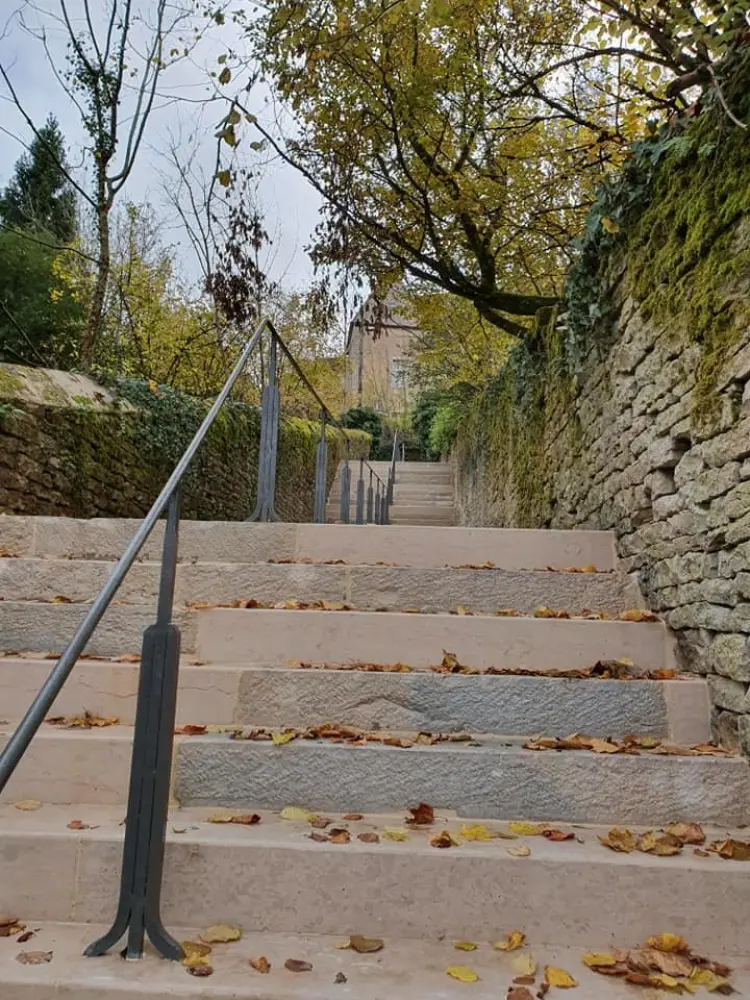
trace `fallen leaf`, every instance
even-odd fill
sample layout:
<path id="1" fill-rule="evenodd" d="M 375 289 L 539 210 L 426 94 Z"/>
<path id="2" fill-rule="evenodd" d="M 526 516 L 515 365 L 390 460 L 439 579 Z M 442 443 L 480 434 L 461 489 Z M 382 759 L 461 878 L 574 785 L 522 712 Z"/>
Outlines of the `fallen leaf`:
<path id="1" fill-rule="evenodd" d="M 21 964 L 28 965 L 39 965 L 46 964 L 52 961 L 53 955 L 52 951 L 47 952 L 39 951 L 33 952 L 21 952 L 16 956 L 16 960 Z"/>
<path id="2" fill-rule="evenodd" d="M 430 825 L 434 823 L 434 811 L 433 807 L 425 803 L 421 803 L 416 807 L 408 809 L 411 814 L 411 818 L 406 819 L 407 825 L 419 826 L 424 825 Z"/>
<path id="3" fill-rule="evenodd" d="M 516 976 L 523 977 L 532 977 L 536 975 L 537 969 L 537 962 L 533 955 L 529 953 L 522 953 L 513 957 L 510 962 L 511 969 Z"/>
<path id="4" fill-rule="evenodd" d="M 286 807 L 280 811 L 280 817 L 285 820 L 306 822 L 310 823 L 318 817 L 314 814 L 304 809 L 297 807 Z"/>
<path id="5" fill-rule="evenodd" d="M 17 943 L 25 943 L 32 939 L 35 933 L 34 931 L 28 930 L 21 934 L 17 939 Z"/>
<path id="6" fill-rule="evenodd" d="M 464 942 L 459 942 L 454 945 L 455 949 L 460 951 L 469 952 L 476 951 L 478 946 L 474 942 L 462 941 Z"/>
<path id="7" fill-rule="evenodd" d="M 67 828 L 73 830 L 87 830 L 99 828 L 77 819 L 73 819 L 67 824 Z"/>
<path id="8" fill-rule="evenodd" d="M 251 826 L 259 824 L 262 820 L 261 814 L 254 813 L 249 814 L 244 814 L 233 816 L 230 822 L 235 825 Z"/>
<path id="9" fill-rule="evenodd" d="M 695 966 L 691 971 L 688 977 L 687 983 L 696 987 L 704 987 L 708 993 L 717 992 L 721 992 L 725 993 L 734 992 L 727 978 L 720 976 L 708 969 L 702 969 Z"/>
<path id="10" fill-rule="evenodd" d="M 525 822 L 510 822 L 508 825 L 511 832 L 519 836 L 531 836 L 542 835 L 547 828 L 546 824 L 536 824 Z"/>
<path id="11" fill-rule="evenodd" d="M 713 842 L 706 847 L 709 852 L 718 854 L 721 858 L 739 861 L 750 861 L 750 843 L 731 839 L 720 842 Z"/>
<path id="12" fill-rule="evenodd" d="M 294 959 L 287 959 L 284 964 L 286 969 L 291 972 L 296 973 L 308 972 L 313 970 L 313 965 L 306 961 Z"/>
<path id="13" fill-rule="evenodd" d="M 242 932 L 240 928 L 234 925 L 222 924 L 217 924 L 210 927 L 205 931 L 200 934 L 201 941 L 209 944 L 220 943 L 227 943 L 240 940 L 242 936 Z"/>
<path id="14" fill-rule="evenodd" d="M 664 832 L 680 840 L 683 844 L 698 845 L 703 844 L 706 839 L 705 835 L 701 827 L 698 823 L 675 823 L 664 827 Z"/>
<path id="15" fill-rule="evenodd" d="M 273 733 L 271 738 L 274 745 L 280 746 L 288 743 L 295 739 L 297 735 L 296 731 L 286 731 L 282 733 Z"/>
<path id="16" fill-rule="evenodd" d="M 660 972 L 675 977 L 688 977 L 693 969 L 693 961 L 689 956 L 681 953 L 667 952 L 653 948 L 651 949 L 643 949 L 642 953 L 645 959 L 651 967 Z"/>
<path id="17" fill-rule="evenodd" d="M 686 941 L 681 937 L 672 933 L 665 933 L 649 938 L 646 943 L 648 947 L 664 952 L 671 953 L 689 952 L 689 947 Z"/>
<path id="18" fill-rule="evenodd" d="M 352 935 L 349 940 L 349 945 L 352 950 L 362 954 L 373 953 L 381 951 L 384 947 L 384 942 L 380 939 L 370 939 L 357 935 Z"/>
<path id="19" fill-rule="evenodd" d="M 618 965 L 618 961 L 616 957 L 607 953 L 587 953 L 582 957 L 582 961 L 587 967 L 592 968 L 612 967 Z"/>
<path id="20" fill-rule="evenodd" d="M 15 808 L 22 811 L 35 811 L 43 807 L 43 803 L 37 800 L 27 799 L 29 800 L 22 800 L 15 803 Z"/>
<path id="21" fill-rule="evenodd" d="M 464 966 L 453 966 L 446 969 L 446 974 L 452 978 L 465 983 L 471 983 L 479 981 L 479 976 L 470 969 Z"/>
<path id="22" fill-rule="evenodd" d="M 188 969 L 206 966 L 208 964 L 205 957 L 198 954 L 186 954 L 181 964 Z"/>
<path id="23" fill-rule="evenodd" d="M 332 830 L 329 839 L 332 844 L 342 844 L 349 843 L 351 839 L 351 833 L 347 830 Z"/>
<path id="24" fill-rule="evenodd" d="M 231 813 L 222 811 L 213 814 L 207 818 L 206 822 L 214 824 L 230 824 L 233 820 L 233 814 Z"/>
<path id="25" fill-rule="evenodd" d="M 652 854 L 658 856 L 672 856 L 679 855 L 682 850 L 682 842 L 678 839 L 669 834 L 664 834 L 658 837 L 653 831 L 649 831 L 639 837 L 636 843 L 636 849 L 641 852 Z"/>
<path id="26" fill-rule="evenodd" d="M 451 671 L 458 670 L 460 667 L 456 654 L 443 650 L 443 658 L 441 663 L 441 667 L 446 670 Z"/>
<path id="27" fill-rule="evenodd" d="M 531 855 L 531 848 L 526 845 L 518 845 L 506 849 L 508 854 L 514 857 L 527 857 Z"/>
<path id="28" fill-rule="evenodd" d="M 548 829 L 542 831 L 542 835 L 547 839 L 554 842 L 559 842 L 568 841 L 574 839 L 575 835 L 572 831 L 567 832 L 557 829 Z"/>
<path id="29" fill-rule="evenodd" d="M 343 816 L 343 821 L 360 821 L 365 817 L 361 814 L 357 813 L 350 813 Z"/>
<path id="30" fill-rule="evenodd" d="M 437 848 L 448 848 L 461 846 L 460 844 L 447 829 L 430 839 L 430 845 Z"/>
<path id="31" fill-rule="evenodd" d="M 525 986 L 514 985 L 516 986 L 510 986 L 506 995 L 506 1000 L 534 1000 L 532 992 Z"/>
<path id="32" fill-rule="evenodd" d="M 4 915 L 0 915 L 0 927 L 11 926 L 15 925 L 18 922 L 16 917 Z"/>
<path id="33" fill-rule="evenodd" d="M 578 983 L 573 976 L 563 969 L 551 966 L 545 966 L 545 981 L 551 986 L 559 988 L 570 988 L 577 987 Z"/>
<path id="34" fill-rule="evenodd" d="M 469 825 L 463 824 L 461 828 L 461 836 L 466 840 L 470 842 L 482 842 L 489 841 L 496 839 L 497 835 L 489 830 L 484 824 L 475 824 Z"/>
<path id="35" fill-rule="evenodd" d="M 621 612 L 618 617 L 621 621 L 632 622 L 656 622 L 660 621 L 659 617 L 653 613 L 647 610 L 634 608 Z"/>
<path id="36" fill-rule="evenodd" d="M 186 735 L 190 736 L 195 735 L 204 735 L 207 730 L 207 725 L 188 724 L 175 728 L 175 735 Z"/>
<path id="37" fill-rule="evenodd" d="M 624 853 L 632 853 L 635 849 L 636 843 L 636 839 L 632 831 L 627 829 L 611 828 L 606 836 L 599 836 L 600 843 L 614 851 Z"/>
<path id="38" fill-rule="evenodd" d="M 199 964 L 195 965 L 191 965 L 187 967 L 187 973 L 197 977 L 208 977 L 212 975 L 214 971 L 212 966 L 208 964 Z"/>
<path id="39" fill-rule="evenodd" d="M 271 966 L 266 956 L 261 956 L 256 958 L 250 959 L 249 965 L 256 971 L 262 974 L 269 974 Z"/>
<path id="40" fill-rule="evenodd" d="M 329 843 L 329 836 L 323 833 L 313 830 L 309 835 L 309 839 L 313 840 L 314 842 L 321 843 Z"/>
<path id="41" fill-rule="evenodd" d="M 403 830 L 391 828 L 387 828 L 383 831 L 382 838 L 384 840 L 398 842 L 405 842 L 409 841 L 409 834 Z"/>
<path id="42" fill-rule="evenodd" d="M 379 835 L 374 832 L 364 832 L 357 835 L 357 839 L 363 843 L 374 844 L 379 843 L 380 839 Z"/>
<path id="43" fill-rule="evenodd" d="M 515 951 L 523 946 L 526 940 L 526 934 L 518 930 L 509 931 L 504 940 L 499 940 L 492 945 L 497 950 L 507 952 Z"/>
<path id="44" fill-rule="evenodd" d="M 187 957 L 195 957 L 204 958 L 212 952 L 211 946 L 205 943 L 188 940 L 180 942 L 186 959 Z"/>
<path id="45" fill-rule="evenodd" d="M 343 984 L 348 982 L 346 975 L 342 972 L 338 972 L 334 979 L 334 984 Z"/>
<path id="46" fill-rule="evenodd" d="M 49 603 L 54 604 L 68 604 L 73 603 L 71 599 L 64 595 L 57 595 L 51 599 Z"/>

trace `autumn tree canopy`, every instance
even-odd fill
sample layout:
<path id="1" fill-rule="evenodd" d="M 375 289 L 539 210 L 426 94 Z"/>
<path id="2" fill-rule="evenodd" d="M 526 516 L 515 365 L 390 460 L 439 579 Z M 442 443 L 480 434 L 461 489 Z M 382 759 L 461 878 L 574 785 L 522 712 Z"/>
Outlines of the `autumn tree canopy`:
<path id="1" fill-rule="evenodd" d="M 322 193 L 327 203 L 314 248 L 316 262 L 363 271 L 378 287 L 405 274 L 471 301 L 482 317 L 509 333 L 523 334 L 536 310 L 557 300 L 569 261 L 570 245 L 603 172 L 621 163 L 630 141 L 644 130 L 648 114 L 664 114 L 694 99 L 689 88 L 698 85 L 720 88 L 724 68 L 747 28 L 745 0 L 740 4 L 615 0 L 272 0 L 246 23 L 255 56 L 292 118 L 281 118 L 284 139 L 259 123 L 262 132 Z"/>

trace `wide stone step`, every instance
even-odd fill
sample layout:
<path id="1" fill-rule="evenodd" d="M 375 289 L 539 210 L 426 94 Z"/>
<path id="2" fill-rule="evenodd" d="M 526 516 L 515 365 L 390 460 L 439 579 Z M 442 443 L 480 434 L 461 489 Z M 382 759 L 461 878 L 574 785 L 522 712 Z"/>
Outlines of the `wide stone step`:
<path id="1" fill-rule="evenodd" d="M 307 823 L 283 821 L 265 811 L 261 823 L 252 827 L 206 823 L 210 810 L 174 811 L 169 818 L 162 912 L 168 929 L 177 930 L 188 915 L 194 930 L 220 922 L 240 925 L 253 958 L 266 953 L 274 968 L 259 988 L 243 958 L 243 982 L 238 990 L 220 973 L 234 946 L 216 948 L 214 985 L 226 987 L 221 997 L 273 997 L 274 983 L 295 982 L 281 969 L 286 958 L 308 958 L 325 970 L 329 961 L 344 961 L 352 992 L 333 992 L 333 975 L 325 979 L 332 992 L 306 992 L 304 976 L 301 997 L 371 996 L 358 991 L 365 961 L 381 958 L 383 975 L 392 969 L 390 947 L 403 938 L 413 959 L 400 989 L 412 983 L 417 992 L 374 991 L 371 997 L 465 997 L 467 986 L 458 994 L 444 972 L 449 965 L 477 965 L 477 971 L 505 970 L 507 959 L 487 945 L 515 929 L 522 930 L 540 964 L 560 964 L 583 982 L 599 986 L 590 999 L 607 997 L 608 979 L 588 980 L 579 953 L 636 945 L 665 930 L 683 935 L 697 952 L 718 959 L 748 952 L 745 916 L 750 888 L 750 866 L 713 857 L 695 858 L 687 847 L 679 857 L 615 854 L 598 844 L 599 829 L 576 829 L 578 840 L 555 844 L 540 836 L 469 844 L 443 851 L 428 846 L 430 838 L 445 827 L 460 835 L 461 824 L 438 811 L 435 827 L 408 831 L 409 842 L 366 844 L 356 839 L 358 832 L 405 828 L 402 815 L 367 816 L 360 822 L 333 822 L 351 829 L 352 841 L 346 844 L 314 843 Z M 81 924 L 109 925 L 116 907 L 122 837 L 122 810 L 81 806 L 74 810 L 46 805 L 35 814 L 0 808 L 0 875 L 4 908 L 41 930 L 26 949 L 55 951 L 54 962 L 42 969 L 21 967 L 14 958 L 21 949 L 13 940 L 0 940 L 0 985 L 10 974 L 65 976 L 67 946 L 48 944 L 49 922 L 74 918 Z M 387 938 L 382 954 L 358 958 L 327 943 L 316 960 L 311 953 L 271 949 L 264 934 L 314 934 L 347 938 L 351 933 Z M 418 938 L 425 938 L 441 949 L 425 968 L 436 975 L 421 983 Z M 140 969 L 153 997 L 169 963 L 150 960 Z M 125 989 L 131 967 L 115 954 L 111 983 Z M 105 985 L 97 970 L 108 968 L 107 959 L 86 962 L 89 988 Z M 578 957 L 552 962 L 544 948 L 580 948 Z M 83 926 L 75 938 L 77 954 L 95 937 L 98 927 Z M 471 988 L 472 995 L 503 999 L 510 977 L 501 990 L 482 994 L 484 979 Z M 480 950 L 467 956 L 453 949 L 456 941 L 475 941 Z M 66 829 L 72 817 L 97 828 L 80 832 Z M 185 991 L 194 988 L 194 980 L 177 966 Z M 529 857 L 513 857 L 507 849 L 529 846 Z M 101 1000 L 101 994 L 70 992 L 73 997 Z M 741 997 L 747 976 L 732 977 Z M 19 1000 L 0 986 L 1 996 Z M 706 829 L 712 840 L 724 834 Z"/>
<path id="2" fill-rule="evenodd" d="M 456 654 L 462 664 L 474 667 L 519 667 L 543 670 L 588 667 L 600 660 L 628 658 L 640 668 L 653 669 L 672 666 L 672 642 L 662 623 L 651 623 L 446 615 L 407 615 L 398 613 L 208 609 L 189 614 L 190 630 L 196 629 L 193 649 L 202 661 L 226 664 L 284 665 L 293 662 L 407 664 L 412 667 L 429 667 L 440 663 L 446 650 Z"/>
<path id="3" fill-rule="evenodd" d="M 616 568 L 614 539 L 610 532 L 474 528 L 455 528 L 448 532 L 442 528 L 344 525 L 266 524 L 183 521 L 180 527 L 180 557 L 183 561 L 258 562 L 282 558 L 323 560 L 342 559 L 349 563 L 396 563 L 400 565 L 441 567 L 492 562 L 501 569 L 529 569 L 595 566 L 600 572 Z M 0 518 L 0 547 L 10 555 L 60 558 L 119 559 L 141 522 L 123 519 L 81 519 L 7 516 Z M 145 560 L 160 560 L 162 528 L 159 524 L 141 552 Z"/>
<path id="4" fill-rule="evenodd" d="M 365 955 L 337 949 L 343 937 L 250 932 L 239 943 L 215 947 L 210 959 L 215 972 L 209 979 L 186 976 L 182 965 L 163 961 L 150 951 L 142 963 L 124 963 L 116 951 L 104 958 L 86 959 L 82 952 L 92 939 L 110 929 L 106 925 L 47 924 L 35 938 L 38 948 L 55 953 L 55 964 L 24 968 L 14 960 L 12 943 L 0 942 L 0 993 L 14 1000 L 59 1000 L 62 996 L 81 1000 L 151 1000 L 155 995 L 191 1000 L 332 1000 L 339 997 L 371 1000 L 465 1000 L 467 986 L 448 977 L 445 970 L 463 960 L 481 979 L 470 986 L 473 1000 L 496 1000 L 505 996 L 515 974 L 512 961 L 518 955 L 503 955 L 483 941 L 477 952 L 462 956 L 451 941 L 417 941 L 386 937 L 383 953 Z M 542 981 L 544 964 L 570 970 L 580 985 L 575 989 L 576 1000 L 637 1000 L 632 987 L 618 979 L 595 974 L 581 964 L 582 949 L 533 948 L 534 957 L 541 963 L 537 983 Z M 734 972 L 731 981 L 741 996 L 750 992 L 750 964 L 742 959 L 730 959 Z M 284 963 L 291 956 L 311 963 L 313 971 L 298 975 L 284 969 Z M 272 972 L 264 977 L 250 970 L 249 961 L 267 955 Z M 196 940 L 200 928 L 169 928 L 181 940 Z"/>
<path id="5" fill-rule="evenodd" d="M 181 665 L 177 723 L 254 725 L 275 728 L 317 726 L 327 723 L 352 725 L 364 729 L 515 734 L 583 732 L 591 736 L 621 738 L 630 733 L 664 738 L 684 747 L 710 740 L 707 688 L 704 679 L 694 678 L 665 681 L 634 680 L 628 681 L 511 676 L 473 676 L 328 670 L 289 670 L 276 668 L 191 666 L 188 662 Z M 139 664 L 80 660 L 53 707 L 51 716 L 81 716 L 87 711 L 101 717 L 115 717 L 125 724 L 134 722 Z M 7 658 L 0 660 L 0 719 L 21 718 L 51 670 L 51 661 Z"/>
<path id="6" fill-rule="evenodd" d="M 544 606 L 579 614 L 584 610 L 618 612 L 638 605 L 641 599 L 634 584 L 619 575 L 522 571 L 309 564 L 225 563 L 181 564 L 177 568 L 176 597 L 177 605 L 192 601 L 225 603 L 252 598 L 266 603 L 284 600 L 346 602 L 363 609 L 416 609 L 422 611 L 454 611 L 458 608 L 489 612 L 511 607 L 525 614 Z M 0 597 L 7 601 L 49 601 L 61 596 L 75 602 L 93 600 L 113 570 L 113 562 L 19 558 L 0 560 Z M 160 567 L 158 563 L 137 563 L 131 570 L 117 595 L 120 600 L 152 604 L 158 593 Z"/>
<path id="7" fill-rule="evenodd" d="M 434 522 L 442 524 L 455 524 L 456 512 L 453 506 L 427 504 L 423 505 L 407 505 L 394 503 L 390 508 L 389 513 L 390 522 L 394 525 L 403 524 L 428 524 Z"/>
<path id="8" fill-rule="evenodd" d="M 300 739 L 279 747 L 267 742 L 232 740 L 225 734 L 175 738 L 174 795 L 182 805 L 280 808 L 300 801 L 317 810 L 390 811 L 421 800 L 468 818 L 526 819 L 580 823 L 657 824 L 678 820 L 740 825 L 750 821 L 750 769 L 741 757 L 596 754 L 588 751 L 538 752 L 487 735 L 478 737 L 479 746 L 451 742 L 405 749 L 374 744 L 362 746 Z M 67 805 L 86 801 L 103 804 L 125 804 L 132 735 L 131 727 L 117 726 L 89 731 L 42 729 L 7 786 L 9 801 L 30 799 Z"/>

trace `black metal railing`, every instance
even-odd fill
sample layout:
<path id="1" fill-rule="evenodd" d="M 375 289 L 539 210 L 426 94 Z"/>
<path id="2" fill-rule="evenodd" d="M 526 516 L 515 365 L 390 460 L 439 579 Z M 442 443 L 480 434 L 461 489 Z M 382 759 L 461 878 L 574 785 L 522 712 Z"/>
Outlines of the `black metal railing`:
<path id="1" fill-rule="evenodd" d="M 350 442 L 345 430 L 330 412 L 269 320 L 263 320 L 249 340 L 233 370 L 194 437 L 33 702 L 0 755 L 0 794 L 6 785 L 43 722 L 103 616 L 159 519 L 166 513 L 156 622 L 144 632 L 137 701 L 119 901 L 115 920 L 109 932 L 86 949 L 87 956 L 103 955 L 127 934 L 126 958 L 141 958 L 146 934 L 162 956 L 175 960 L 183 958 L 183 948 L 165 929 L 159 915 L 173 749 L 181 637 L 179 628 L 172 621 L 179 538 L 180 487 L 190 465 L 253 352 L 268 339 L 268 361 L 262 394 L 257 501 L 251 520 L 274 521 L 280 410 L 278 367 L 280 350 L 320 407 L 321 429 L 317 452 L 314 509 L 314 520 L 326 521 L 328 443 L 327 428 L 330 424 L 345 436 L 345 456 L 341 473 L 341 520 L 349 524 L 351 479 L 350 472 Z M 396 470 L 396 441 L 387 480 L 381 478 L 366 459 L 360 459 L 356 498 L 356 523 L 387 524 Z"/>

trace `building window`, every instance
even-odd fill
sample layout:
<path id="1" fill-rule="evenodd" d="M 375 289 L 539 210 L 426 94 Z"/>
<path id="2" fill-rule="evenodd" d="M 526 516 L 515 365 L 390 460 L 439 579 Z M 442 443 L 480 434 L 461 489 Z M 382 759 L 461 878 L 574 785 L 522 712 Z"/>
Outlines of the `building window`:
<path id="1" fill-rule="evenodd" d="M 403 388 L 408 386 L 410 377 L 411 367 L 411 363 L 409 359 L 401 358 L 393 358 L 390 363 L 390 384 L 392 388 Z"/>

